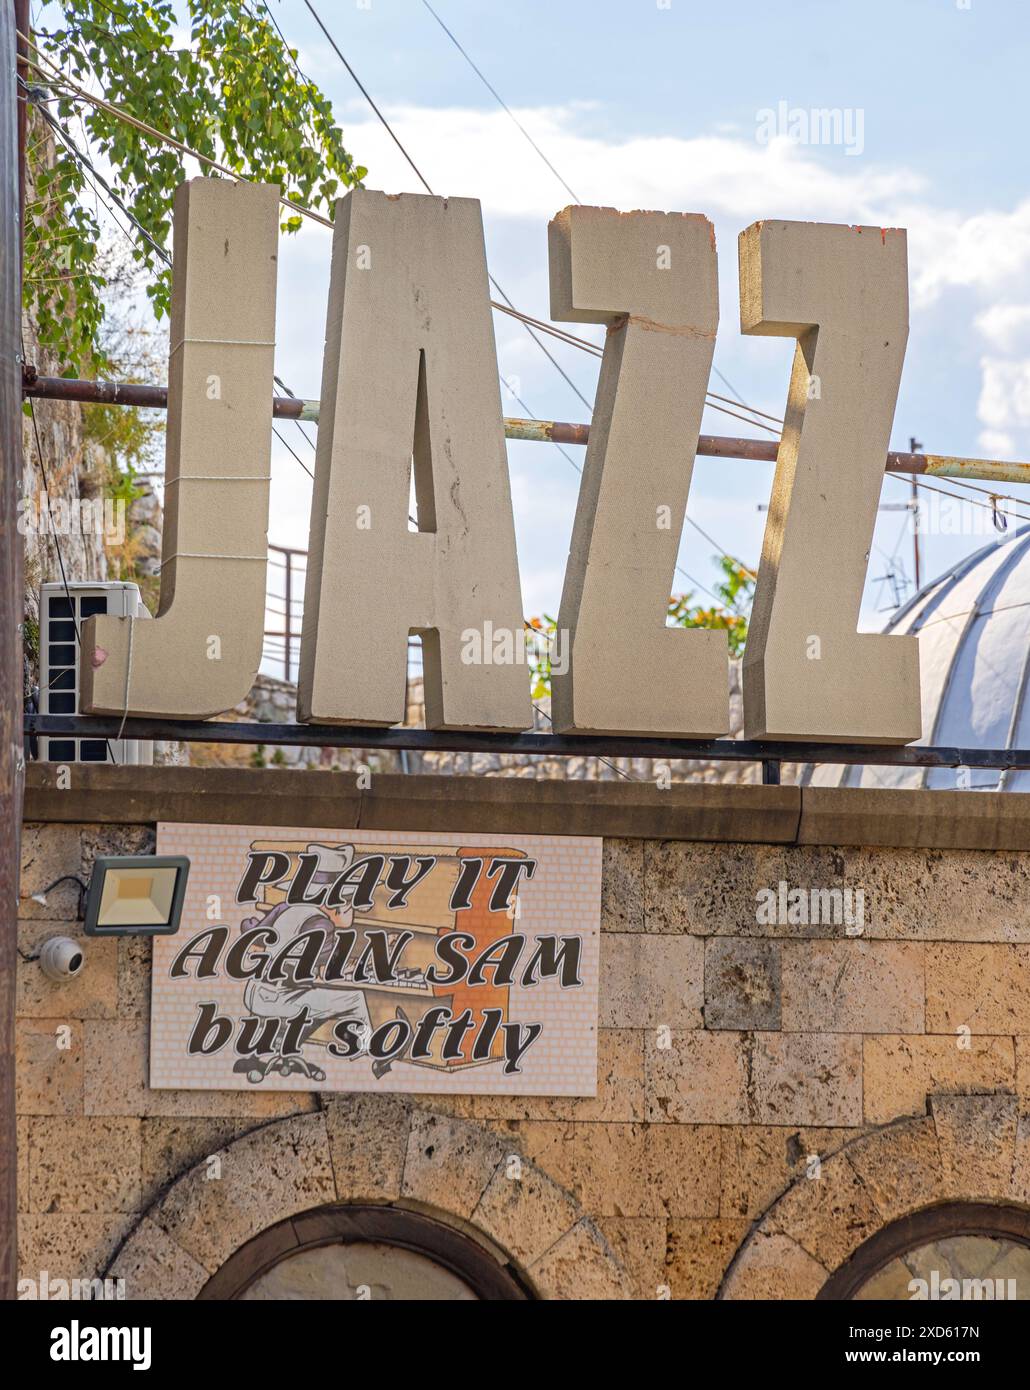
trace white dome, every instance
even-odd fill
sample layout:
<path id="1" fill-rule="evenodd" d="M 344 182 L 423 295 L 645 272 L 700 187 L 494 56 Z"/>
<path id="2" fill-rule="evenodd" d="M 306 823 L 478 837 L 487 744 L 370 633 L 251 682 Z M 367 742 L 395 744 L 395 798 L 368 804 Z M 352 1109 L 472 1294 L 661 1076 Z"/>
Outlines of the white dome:
<path id="1" fill-rule="evenodd" d="M 1030 747 L 1030 527 L 1029 523 L 967 557 L 922 589 L 892 617 L 884 632 L 919 636 L 923 734 L 920 744 L 972 748 Z M 799 781 L 813 786 L 845 786 L 1030 791 L 1030 772 L 978 769 L 875 767 L 837 765 L 806 766 Z"/>

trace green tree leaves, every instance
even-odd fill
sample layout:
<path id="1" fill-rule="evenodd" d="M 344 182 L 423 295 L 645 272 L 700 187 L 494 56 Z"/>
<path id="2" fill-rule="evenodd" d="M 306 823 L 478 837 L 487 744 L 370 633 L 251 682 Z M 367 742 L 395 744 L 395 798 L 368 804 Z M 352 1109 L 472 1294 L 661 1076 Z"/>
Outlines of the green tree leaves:
<path id="1" fill-rule="evenodd" d="M 333 201 L 367 174 L 346 150 L 328 98 L 299 69 L 296 51 L 286 47 L 259 0 L 188 0 L 189 32 L 184 34 L 170 0 L 61 0 L 62 26 L 36 37 L 42 52 L 82 86 L 246 179 L 280 184 L 284 197 L 332 215 Z M 36 196 L 26 215 L 26 296 L 39 327 L 41 341 L 57 357 L 65 374 L 77 374 L 89 356 L 102 369 L 103 276 L 97 265 L 98 219 L 89 206 L 89 181 L 73 154 L 60 147 L 52 168 L 32 168 Z M 50 108 L 68 129 L 81 118 L 90 143 L 111 165 L 110 183 L 131 213 L 161 247 L 169 245 L 173 191 L 183 179 L 207 169 L 114 116 L 55 89 Z M 146 273 L 147 291 L 158 318 L 169 311 L 170 271 L 156 250 L 135 235 L 134 258 Z M 284 210 L 283 231 L 297 231 L 302 217 Z"/>

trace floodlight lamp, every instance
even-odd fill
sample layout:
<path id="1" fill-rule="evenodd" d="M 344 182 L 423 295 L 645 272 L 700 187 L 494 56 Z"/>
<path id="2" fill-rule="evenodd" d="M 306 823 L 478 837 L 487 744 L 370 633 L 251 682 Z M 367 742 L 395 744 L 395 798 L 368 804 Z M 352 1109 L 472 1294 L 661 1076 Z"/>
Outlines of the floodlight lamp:
<path id="1" fill-rule="evenodd" d="M 185 856 L 139 856 L 99 856 L 95 862 L 86 899 L 84 931 L 89 936 L 111 936 L 175 934 L 179 928 L 190 864 Z"/>

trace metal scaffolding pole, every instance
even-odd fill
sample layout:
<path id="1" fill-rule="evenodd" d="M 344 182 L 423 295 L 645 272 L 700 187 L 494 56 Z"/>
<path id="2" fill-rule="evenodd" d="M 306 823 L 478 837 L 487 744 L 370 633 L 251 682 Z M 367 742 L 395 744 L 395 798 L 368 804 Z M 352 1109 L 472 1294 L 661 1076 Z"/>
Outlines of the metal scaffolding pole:
<path id="1" fill-rule="evenodd" d="M 161 386 L 90 381 L 39 376 L 30 366 L 24 372 L 23 390 L 28 397 L 162 409 L 167 408 L 167 388 Z M 994 483 L 1030 483 L 1030 463 L 891 451 L 885 460 L 885 472 L 987 481 Z M 534 442 L 586 445 L 590 432 L 590 424 L 505 417 L 504 424 L 506 438 Z M 697 455 L 775 463 L 779 441 L 736 437 L 701 435 L 698 442 Z M 273 416 L 318 424 L 320 402 L 293 397 L 273 397 Z"/>

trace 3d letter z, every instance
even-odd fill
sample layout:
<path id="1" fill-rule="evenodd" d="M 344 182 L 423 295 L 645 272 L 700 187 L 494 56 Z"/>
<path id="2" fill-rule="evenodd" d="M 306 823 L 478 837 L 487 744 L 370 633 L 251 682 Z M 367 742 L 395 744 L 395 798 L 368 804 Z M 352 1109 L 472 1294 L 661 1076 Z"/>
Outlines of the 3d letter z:
<path id="1" fill-rule="evenodd" d="M 717 260 L 712 225 L 701 215 L 576 207 L 565 208 L 549 225 L 551 312 L 556 321 L 607 323 L 608 328 L 559 617 L 559 627 L 571 633 L 571 670 L 552 676 L 554 721 L 561 730 L 621 734 L 718 736 L 728 726 L 728 650 L 724 631 L 670 629 L 666 619 L 718 322 Z"/>
<path id="2" fill-rule="evenodd" d="M 741 326 L 744 333 L 795 338 L 797 342 L 743 669 L 745 736 L 755 738 L 903 743 L 919 738 L 921 731 L 918 641 L 916 637 L 857 633 L 859 612 L 908 333 L 907 240 L 902 230 L 772 221 L 765 221 L 743 231 L 739 241 Z"/>

